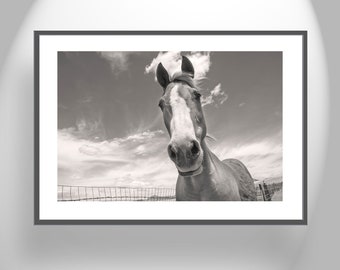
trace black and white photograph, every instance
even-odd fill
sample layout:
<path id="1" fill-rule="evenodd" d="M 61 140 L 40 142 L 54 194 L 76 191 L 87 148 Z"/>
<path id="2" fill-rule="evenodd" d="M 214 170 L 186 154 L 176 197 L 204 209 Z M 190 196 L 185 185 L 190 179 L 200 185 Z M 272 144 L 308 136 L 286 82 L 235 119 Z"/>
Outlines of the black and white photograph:
<path id="1" fill-rule="evenodd" d="M 180 52 L 170 51 L 166 52 L 58 52 L 58 201 L 96 200 L 105 201 L 130 200 L 138 201 L 189 200 L 199 201 L 220 200 L 231 201 L 282 200 L 282 52 Z"/>
<path id="2" fill-rule="evenodd" d="M 304 132 L 304 79 L 304 32 L 239 34 L 227 33 L 168 33 L 115 33 L 79 35 L 72 33 L 37 33 L 39 66 L 36 70 L 39 80 L 39 140 L 40 149 L 39 210 L 47 214 L 48 219 L 61 219 L 65 216 L 78 220 L 92 219 L 117 220 L 272 220 L 294 220 L 298 217 L 304 218 Z M 55 215 L 49 211 L 49 205 L 55 205 Z"/>

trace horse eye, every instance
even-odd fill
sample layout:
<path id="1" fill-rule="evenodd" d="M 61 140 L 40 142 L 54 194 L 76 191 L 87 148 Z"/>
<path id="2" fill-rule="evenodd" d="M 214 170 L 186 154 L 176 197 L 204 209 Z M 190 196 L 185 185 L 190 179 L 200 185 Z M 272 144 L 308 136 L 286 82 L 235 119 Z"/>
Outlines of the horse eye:
<path id="1" fill-rule="evenodd" d="M 195 91 L 194 94 L 196 99 L 200 99 L 201 95 L 199 92 Z"/>
<path id="2" fill-rule="evenodd" d="M 162 111 L 164 107 L 164 100 L 161 99 L 159 102 L 158 106 L 159 106 Z"/>

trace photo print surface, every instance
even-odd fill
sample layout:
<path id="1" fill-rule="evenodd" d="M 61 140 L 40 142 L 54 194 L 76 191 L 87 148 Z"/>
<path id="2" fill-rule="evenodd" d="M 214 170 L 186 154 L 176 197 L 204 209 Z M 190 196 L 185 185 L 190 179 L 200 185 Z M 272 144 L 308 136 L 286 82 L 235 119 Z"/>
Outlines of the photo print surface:
<path id="1" fill-rule="evenodd" d="M 181 200 L 237 200 L 283 201 L 282 152 L 282 52 L 270 51 L 202 51 L 129 51 L 58 51 L 58 177 L 58 201 L 172 201 Z M 164 83 L 159 68 L 161 64 L 169 81 Z M 222 178 L 233 178 L 228 184 L 223 184 Z M 191 63 L 183 68 L 183 58 Z M 224 160 L 230 160 L 224 165 L 219 164 Z M 200 124 L 205 126 L 203 136 Z"/>

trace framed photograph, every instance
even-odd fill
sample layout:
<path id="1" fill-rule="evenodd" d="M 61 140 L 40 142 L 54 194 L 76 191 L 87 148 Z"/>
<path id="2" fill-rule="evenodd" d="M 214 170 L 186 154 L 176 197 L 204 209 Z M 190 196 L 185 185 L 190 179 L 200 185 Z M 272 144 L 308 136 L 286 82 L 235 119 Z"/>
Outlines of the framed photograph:
<path id="1" fill-rule="evenodd" d="M 307 224 L 307 31 L 36 31 L 34 35 L 35 57 L 35 224 Z"/>

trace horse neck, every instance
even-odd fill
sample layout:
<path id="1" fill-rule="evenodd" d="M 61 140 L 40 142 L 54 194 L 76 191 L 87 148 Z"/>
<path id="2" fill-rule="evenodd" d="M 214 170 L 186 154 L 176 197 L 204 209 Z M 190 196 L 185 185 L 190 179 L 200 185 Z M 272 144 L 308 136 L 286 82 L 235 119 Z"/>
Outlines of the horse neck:
<path id="1" fill-rule="evenodd" d="M 221 162 L 215 154 L 210 150 L 205 141 L 205 139 L 204 139 L 201 144 L 204 154 L 203 163 L 204 170 L 206 170 L 206 173 L 211 174 L 215 171 L 216 171 L 216 165 L 220 164 Z"/>

